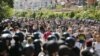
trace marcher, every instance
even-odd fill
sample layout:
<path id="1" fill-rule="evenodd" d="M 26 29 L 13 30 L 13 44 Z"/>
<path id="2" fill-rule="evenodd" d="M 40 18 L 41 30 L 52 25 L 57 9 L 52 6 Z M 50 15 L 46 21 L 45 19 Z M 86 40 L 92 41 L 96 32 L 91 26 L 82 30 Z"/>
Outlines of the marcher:
<path id="1" fill-rule="evenodd" d="M 90 51 L 92 47 L 93 48 L 92 51 L 94 50 L 94 51 L 96 55 L 100 56 L 99 50 L 100 51 L 99 45 L 100 39 L 99 40 L 100 34 L 100 25 L 99 21 L 92 20 L 72 19 L 60 19 L 62 20 L 55 19 L 45 20 L 31 19 L 27 19 L 21 18 L 23 19 L 19 19 L 3 20 L 0 24 L 0 56 L 79 56 L 84 55 L 82 56 L 87 56 L 88 54 L 91 56 L 93 56 L 89 54 L 95 54 L 94 53 Z M 88 39 L 92 39 L 92 45 L 90 46 L 89 47 L 87 43 L 86 45 Z M 81 52 L 81 55 L 80 54 Z"/>

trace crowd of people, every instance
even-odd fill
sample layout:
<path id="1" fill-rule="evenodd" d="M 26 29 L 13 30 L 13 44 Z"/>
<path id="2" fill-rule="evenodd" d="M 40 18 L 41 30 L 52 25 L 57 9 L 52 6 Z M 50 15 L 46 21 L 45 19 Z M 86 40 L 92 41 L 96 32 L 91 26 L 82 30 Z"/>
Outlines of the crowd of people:
<path id="1" fill-rule="evenodd" d="M 55 19 L 43 20 L 31 19 L 27 19 L 21 18 L 23 19 L 10 19 L 2 20 L 2 22 L 0 22 L 0 56 L 100 56 L 100 21 L 91 20 L 85 19 L 87 20 L 71 19 Z"/>

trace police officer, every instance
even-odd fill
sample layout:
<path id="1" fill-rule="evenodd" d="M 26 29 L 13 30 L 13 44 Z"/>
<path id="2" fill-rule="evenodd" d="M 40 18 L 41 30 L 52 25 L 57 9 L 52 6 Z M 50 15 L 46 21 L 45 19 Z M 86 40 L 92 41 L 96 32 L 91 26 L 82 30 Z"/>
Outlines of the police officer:
<path id="1" fill-rule="evenodd" d="M 16 35 L 13 37 L 15 41 L 15 44 L 12 46 L 11 47 L 9 53 L 11 54 L 8 56 L 21 56 L 22 54 L 23 47 L 22 46 L 20 41 L 20 37 Z"/>
<path id="2" fill-rule="evenodd" d="M 79 48 L 75 46 L 75 38 L 71 37 L 67 37 L 66 40 L 67 45 L 70 50 L 70 56 L 80 56 L 80 52 Z"/>
<path id="3" fill-rule="evenodd" d="M 33 56 L 38 56 L 41 51 L 41 41 L 39 39 L 35 39 L 33 43 L 35 48 L 35 55 Z"/>
<path id="4" fill-rule="evenodd" d="M 0 40 L 0 56 L 8 56 L 9 55 L 8 48 L 6 45 L 7 44 L 2 43 L 4 42 Z"/>
<path id="5" fill-rule="evenodd" d="M 70 56 L 70 49 L 65 45 L 61 45 L 59 48 L 58 54 L 60 55 L 58 56 Z"/>
<path id="6" fill-rule="evenodd" d="M 26 56 L 35 56 L 35 48 L 32 46 L 28 46 L 24 47 L 23 51 L 23 55 Z"/>
<path id="7" fill-rule="evenodd" d="M 57 56 L 58 54 L 58 45 L 56 41 L 52 40 L 50 41 L 48 41 L 47 46 L 47 48 L 48 56 Z"/>

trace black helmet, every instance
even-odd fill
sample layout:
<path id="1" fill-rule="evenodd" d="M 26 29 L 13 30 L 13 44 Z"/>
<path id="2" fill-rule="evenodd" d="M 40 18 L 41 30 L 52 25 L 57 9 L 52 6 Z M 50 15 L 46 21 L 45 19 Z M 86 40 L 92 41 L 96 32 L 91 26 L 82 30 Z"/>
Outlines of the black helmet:
<path id="1" fill-rule="evenodd" d="M 24 34 L 22 32 L 18 32 L 14 34 L 16 35 L 20 38 L 20 42 L 22 42 L 24 39 Z"/>
<path id="2" fill-rule="evenodd" d="M 38 39 L 40 39 L 40 33 L 38 32 L 34 32 L 33 35 L 33 40 Z"/>
<path id="3" fill-rule="evenodd" d="M 38 39 L 35 39 L 34 42 L 34 44 L 38 44 L 36 43 L 40 44 L 42 42 Z"/>
<path id="4" fill-rule="evenodd" d="M 49 35 L 48 37 L 48 41 L 53 40 L 57 40 L 56 36 L 54 35 Z"/>
<path id="5" fill-rule="evenodd" d="M 58 41 L 60 37 L 59 34 L 57 32 L 53 32 L 52 35 L 54 35 L 57 39 Z"/>
<path id="6" fill-rule="evenodd" d="M 88 50 L 83 50 L 81 53 L 82 56 L 94 56 L 93 53 Z M 98 55 L 97 54 L 97 56 L 98 56 Z"/>
<path id="7" fill-rule="evenodd" d="M 71 35 L 67 32 L 65 32 L 61 35 L 65 38 L 66 38 L 70 36 Z"/>
<path id="8" fill-rule="evenodd" d="M 27 56 L 31 56 L 33 54 L 34 56 L 35 52 L 34 54 L 35 50 L 36 49 L 32 46 L 26 46 L 25 48 L 24 46 L 23 53 L 24 55 Z"/>
<path id="9" fill-rule="evenodd" d="M 19 41 L 20 41 L 20 37 L 18 35 L 14 35 L 13 38 L 16 42 Z"/>
<path id="10" fill-rule="evenodd" d="M 47 50 L 49 55 L 51 56 L 51 54 L 58 51 L 58 43 L 56 41 L 52 40 L 50 41 L 48 41 L 47 44 Z"/>
<path id="11" fill-rule="evenodd" d="M 67 43 L 69 47 L 74 47 L 75 43 L 75 39 L 73 37 L 69 37 L 67 38 L 66 39 L 66 43 Z"/>
<path id="12" fill-rule="evenodd" d="M 1 36 L 2 39 L 11 40 L 12 39 L 12 35 L 7 33 L 3 34 Z"/>
<path id="13" fill-rule="evenodd" d="M 2 34 L 6 34 L 4 33 L 10 34 L 10 31 L 6 29 L 4 30 L 3 30 Z"/>
<path id="14" fill-rule="evenodd" d="M 58 54 L 60 55 L 58 56 L 69 56 L 70 55 L 70 51 L 68 47 L 65 45 L 61 45 L 59 48 Z"/>

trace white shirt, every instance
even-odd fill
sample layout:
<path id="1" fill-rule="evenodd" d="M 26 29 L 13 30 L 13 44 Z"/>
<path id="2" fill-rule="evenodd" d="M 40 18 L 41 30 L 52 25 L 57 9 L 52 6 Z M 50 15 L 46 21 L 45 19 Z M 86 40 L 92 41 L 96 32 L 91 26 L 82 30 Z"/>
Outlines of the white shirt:
<path id="1" fill-rule="evenodd" d="M 75 43 L 75 44 L 76 48 L 77 46 L 80 50 L 82 46 L 82 44 L 78 42 Z"/>
<path id="2" fill-rule="evenodd" d="M 95 43 L 94 47 L 98 55 L 100 56 L 100 43 L 95 42 Z"/>

